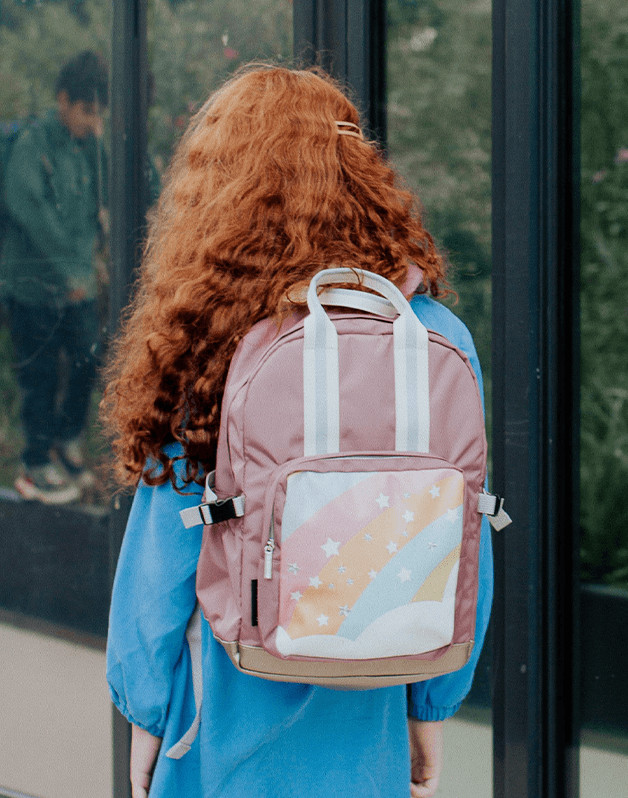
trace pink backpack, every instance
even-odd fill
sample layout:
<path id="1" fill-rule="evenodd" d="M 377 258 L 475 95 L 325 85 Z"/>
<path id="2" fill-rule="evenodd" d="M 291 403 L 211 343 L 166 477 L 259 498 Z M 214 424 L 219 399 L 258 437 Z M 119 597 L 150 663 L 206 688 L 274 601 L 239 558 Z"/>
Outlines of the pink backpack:
<path id="1" fill-rule="evenodd" d="M 441 335 L 425 329 L 400 291 L 383 276 L 337 267 L 314 275 L 307 294 L 309 314 L 295 314 L 280 327 L 271 320 L 260 321 L 242 340 L 231 364 L 223 399 L 216 472 L 208 477 L 203 504 L 180 513 L 185 525 L 205 524 L 197 577 L 197 598 L 214 634 L 239 670 L 268 679 L 345 687 L 368 688 L 418 681 L 459 669 L 468 661 L 474 644 L 481 517 L 484 512 L 498 528 L 508 523 L 501 498 L 485 493 L 486 443 L 482 405 L 475 374 L 466 356 Z M 333 286 L 358 282 L 379 295 Z M 348 308 L 328 313 L 320 303 Z"/>

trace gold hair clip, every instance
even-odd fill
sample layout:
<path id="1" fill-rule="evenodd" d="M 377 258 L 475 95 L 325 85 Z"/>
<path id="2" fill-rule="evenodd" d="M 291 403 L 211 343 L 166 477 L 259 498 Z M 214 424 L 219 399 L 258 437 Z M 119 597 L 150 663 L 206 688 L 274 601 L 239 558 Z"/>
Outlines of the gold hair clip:
<path id="1" fill-rule="evenodd" d="M 363 135 L 361 130 L 358 125 L 356 125 L 353 123 L 345 121 L 334 121 L 338 129 L 337 131 L 338 135 L 346 135 L 355 137 L 363 141 Z"/>

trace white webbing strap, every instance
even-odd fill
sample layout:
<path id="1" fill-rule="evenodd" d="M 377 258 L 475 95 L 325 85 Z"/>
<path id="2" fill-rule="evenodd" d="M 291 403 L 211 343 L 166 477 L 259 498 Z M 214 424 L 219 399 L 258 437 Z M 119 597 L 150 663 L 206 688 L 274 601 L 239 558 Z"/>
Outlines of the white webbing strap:
<path id="1" fill-rule="evenodd" d="M 497 495 L 484 492 L 478 495 L 478 502 L 477 509 L 479 513 L 486 515 L 491 526 L 498 532 L 513 522 L 504 509 L 504 499 Z"/>
<path id="2" fill-rule="evenodd" d="M 327 306 L 337 306 L 364 311 L 389 318 L 395 318 L 398 314 L 393 304 L 388 300 L 383 297 L 368 293 L 348 289 L 338 288 L 327 288 L 319 295 L 319 299 L 322 305 Z"/>
<path id="3" fill-rule="evenodd" d="M 214 502 L 204 503 L 179 511 L 179 514 L 185 528 L 188 529 L 198 525 L 209 525 L 236 518 L 243 517 L 245 510 L 245 497 L 242 495 Z"/>
<path id="4" fill-rule="evenodd" d="M 167 758 L 180 759 L 189 751 L 197 735 L 200 726 L 203 690 L 202 679 L 201 617 L 200 608 L 198 604 L 191 617 L 186 630 L 186 636 L 190 651 L 193 687 L 196 709 L 196 714 L 192 723 L 183 736 L 166 753 Z"/>
<path id="5" fill-rule="evenodd" d="M 319 312 L 309 314 L 304 322 L 304 456 L 326 453 L 333 453 L 339 451 L 339 376 L 337 332 L 333 323 L 318 302 Z"/>
<path id="6" fill-rule="evenodd" d="M 393 324 L 394 347 L 395 395 L 396 419 L 396 451 L 404 451 L 429 452 L 430 418 L 428 356 L 428 331 L 418 320 L 410 308 L 408 313 L 402 313 Z"/>
<path id="7" fill-rule="evenodd" d="M 417 318 L 404 296 L 391 282 L 377 274 L 357 269 L 335 268 L 317 273 L 311 280 L 307 295 L 307 301 L 310 312 L 304 323 L 304 455 L 308 456 L 339 451 L 338 337 L 335 327 L 322 306 L 331 297 L 331 304 L 342 304 L 391 318 L 396 314 L 400 314 L 393 324 L 396 422 L 396 450 L 429 452 L 430 411 L 429 406 L 428 332 Z M 348 282 L 361 284 L 379 293 L 384 299 L 360 292 L 336 288 L 325 291 L 321 300 L 317 290 L 319 286 Z"/>

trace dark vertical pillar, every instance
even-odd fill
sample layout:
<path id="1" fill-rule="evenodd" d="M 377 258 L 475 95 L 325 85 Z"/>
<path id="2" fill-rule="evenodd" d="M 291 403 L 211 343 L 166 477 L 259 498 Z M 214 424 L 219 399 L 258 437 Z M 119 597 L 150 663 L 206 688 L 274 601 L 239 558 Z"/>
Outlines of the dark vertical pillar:
<path id="1" fill-rule="evenodd" d="M 115 332 L 121 312 L 128 302 L 132 280 L 139 261 L 147 207 L 146 162 L 147 134 L 146 130 L 147 106 L 146 0 L 114 0 L 112 56 L 112 92 L 111 115 L 112 119 L 111 222 L 111 242 L 112 270 L 110 290 L 110 331 Z M 113 746 L 114 792 L 115 798 L 131 798 L 129 776 L 130 726 L 114 708 L 113 713 Z M 129 510 L 129 499 L 117 496 L 112 505 L 109 522 L 110 558 L 110 574 L 112 580 Z"/>
<path id="2" fill-rule="evenodd" d="M 111 120 L 112 124 L 111 225 L 112 278 L 110 292 L 110 313 L 111 327 L 115 331 L 120 313 L 128 301 L 130 284 L 139 259 L 139 249 L 144 227 L 147 204 L 147 186 L 145 166 L 147 142 L 146 120 L 147 110 L 146 0 L 114 0 L 112 58 L 112 89 Z"/>
<path id="3" fill-rule="evenodd" d="M 506 495 L 514 525 L 495 537 L 496 591 L 494 610 L 494 798 L 554 798 L 578 795 L 577 685 L 576 676 L 578 445 L 578 348 L 577 153 L 574 136 L 574 18 L 571 0 L 495 0 L 493 7 L 493 337 L 494 489 Z"/>
<path id="4" fill-rule="evenodd" d="M 385 67 L 386 19 L 386 3 L 382 0 L 294 0 L 293 7 L 294 49 L 296 60 L 303 65 L 318 64 L 352 90 L 361 112 L 365 116 L 368 126 L 368 134 L 384 144 L 386 139 Z"/>

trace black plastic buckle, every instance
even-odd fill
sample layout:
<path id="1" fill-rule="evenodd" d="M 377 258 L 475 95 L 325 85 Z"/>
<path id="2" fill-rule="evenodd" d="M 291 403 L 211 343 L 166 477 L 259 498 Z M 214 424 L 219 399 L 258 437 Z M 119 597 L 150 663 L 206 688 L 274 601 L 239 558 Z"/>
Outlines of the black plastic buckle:
<path id="1" fill-rule="evenodd" d="M 495 499 L 495 507 L 494 512 L 486 514 L 492 517 L 496 517 L 502 509 L 504 502 L 504 498 L 496 494 L 492 494 Z"/>
<path id="2" fill-rule="evenodd" d="M 238 517 L 233 499 L 231 498 L 208 504 L 200 504 L 199 509 L 203 523 L 209 525 L 218 523 Z"/>

